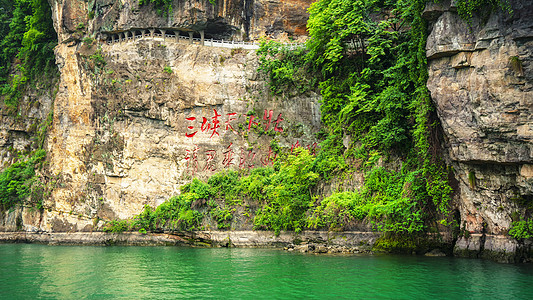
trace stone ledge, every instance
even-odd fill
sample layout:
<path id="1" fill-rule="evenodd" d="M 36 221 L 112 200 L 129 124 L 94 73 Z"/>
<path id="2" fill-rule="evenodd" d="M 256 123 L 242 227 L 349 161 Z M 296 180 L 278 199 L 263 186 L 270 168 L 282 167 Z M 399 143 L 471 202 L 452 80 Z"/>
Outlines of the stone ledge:
<path id="1" fill-rule="evenodd" d="M 64 244 L 69 245 L 142 245 L 211 246 L 254 247 L 282 247 L 293 243 L 306 242 L 324 243 L 343 246 L 373 245 L 381 234 L 374 232 L 338 232 L 316 231 L 305 231 L 298 234 L 291 232 L 281 232 L 277 237 L 273 232 L 267 231 L 196 231 L 198 232 L 175 233 L 143 234 L 136 232 L 115 233 L 93 232 L 51 233 L 13 232 L 0 232 L 0 242 L 40 243 L 54 245 Z"/>
<path id="2" fill-rule="evenodd" d="M 136 232 L 124 233 L 85 232 L 61 233 L 42 233 L 20 232 L 0 232 L 0 242 L 31 243 L 38 243 L 54 245 L 187 245 L 188 241 L 182 237 L 166 234 L 149 234 L 144 235 Z"/>
<path id="3" fill-rule="evenodd" d="M 463 237 L 458 239 L 454 247 L 454 256 L 477 258 L 483 258 L 505 263 L 527 262 L 531 260 L 531 241 L 524 241 L 521 243 L 510 237 L 505 235 L 484 235 L 479 233 L 477 234 L 470 234 L 469 238 Z"/>
<path id="4" fill-rule="evenodd" d="M 277 236 L 272 231 L 195 231 L 197 232 L 143 234 L 136 232 L 115 233 L 93 232 L 74 232 L 70 233 L 60 232 L 49 233 L 19 232 L 0 232 L 0 243 L 35 243 L 51 245 L 92 245 L 105 246 L 109 245 L 154 246 L 184 246 L 273 248 L 294 247 L 299 244 L 303 245 L 314 244 L 324 247 L 329 246 L 338 247 L 371 249 L 377 239 L 382 235 L 378 232 L 371 232 L 349 231 L 345 232 L 305 231 L 297 234 L 293 232 L 282 232 Z M 455 256 L 464 257 L 482 258 L 509 263 L 530 261 L 532 241 L 527 241 L 520 243 L 505 235 L 493 235 L 471 234 L 468 238 L 462 237 L 457 240 L 453 251 Z"/>
<path id="5" fill-rule="evenodd" d="M 316 231 L 302 231 L 301 233 L 287 232 L 281 232 L 277 237 L 273 232 L 267 231 L 200 231 L 195 233 L 196 238 L 212 241 L 215 244 L 224 246 L 229 245 L 239 247 L 259 247 L 270 246 L 277 247 L 286 246 L 290 244 L 302 242 L 324 243 L 342 246 L 358 246 L 364 244 L 369 245 L 373 245 L 377 239 L 382 235 L 376 232 L 364 232 L 352 231 L 338 232 Z"/>

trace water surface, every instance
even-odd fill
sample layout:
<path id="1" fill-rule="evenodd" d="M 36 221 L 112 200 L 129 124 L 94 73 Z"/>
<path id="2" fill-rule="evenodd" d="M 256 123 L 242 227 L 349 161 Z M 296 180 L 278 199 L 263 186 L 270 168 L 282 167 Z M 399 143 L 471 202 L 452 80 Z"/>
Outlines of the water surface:
<path id="1" fill-rule="evenodd" d="M 31 299 L 42 298 L 65 299 L 159 299 L 182 298 L 249 299 L 336 299 L 340 298 L 365 299 L 533 299 L 533 267 L 528 264 L 519 265 L 503 264 L 482 260 L 435 257 L 378 255 L 350 256 L 309 255 L 272 249 L 183 248 L 177 247 L 121 247 L 53 246 L 30 244 L 0 244 L 0 299 Z"/>

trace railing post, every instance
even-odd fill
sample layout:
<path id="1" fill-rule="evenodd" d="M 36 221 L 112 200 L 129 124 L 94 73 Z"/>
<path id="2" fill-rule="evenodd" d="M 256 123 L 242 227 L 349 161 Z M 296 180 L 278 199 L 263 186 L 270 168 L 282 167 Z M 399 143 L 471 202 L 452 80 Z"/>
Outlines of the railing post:
<path id="1" fill-rule="evenodd" d="M 204 43 L 204 30 L 201 30 L 200 33 L 200 43 L 203 47 Z"/>
<path id="2" fill-rule="evenodd" d="M 189 44 L 193 44 L 193 32 L 191 31 L 188 32 L 189 36 Z"/>

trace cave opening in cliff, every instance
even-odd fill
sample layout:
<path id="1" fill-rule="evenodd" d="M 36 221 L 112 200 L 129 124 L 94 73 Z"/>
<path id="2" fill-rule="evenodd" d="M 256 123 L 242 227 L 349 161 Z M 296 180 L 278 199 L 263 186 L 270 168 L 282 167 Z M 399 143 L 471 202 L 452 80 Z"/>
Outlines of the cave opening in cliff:
<path id="1" fill-rule="evenodd" d="M 221 17 L 214 19 L 208 19 L 204 31 L 205 35 L 205 39 L 227 40 L 231 40 L 236 32 L 237 28 L 231 25 L 229 25 L 225 19 Z"/>

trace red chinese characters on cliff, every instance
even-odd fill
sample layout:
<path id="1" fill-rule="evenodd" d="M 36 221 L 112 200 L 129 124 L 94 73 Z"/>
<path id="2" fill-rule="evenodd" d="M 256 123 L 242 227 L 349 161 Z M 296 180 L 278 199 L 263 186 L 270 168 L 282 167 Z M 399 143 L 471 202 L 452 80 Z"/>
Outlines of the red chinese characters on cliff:
<path id="1" fill-rule="evenodd" d="M 268 131 L 271 123 L 272 122 L 273 112 L 272 110 L 268 111 L 265 109 L 263 119 L 265 122 L 265 131 Z M 284 120 L 281 117 L 281 113 L 279 113 L 274 123 L 274 131 L 277 132 L 283 132 L 283 129 L 279 127 L 279 123 Z"/>
<path id="2" fill-rule="evenodd" d="M 208 115 L 204 116 L 189 116 L 185 118 L 186 124 L 186 129 L 185 136 L 192 139 L 199 136 L 211 139 L 215 137 L 223 138 L 226 133 L 232 133 L 244 137 L 246 132 L 254 131 L 264 138 L 272 135 L 263 135 L 263 133 L 284 133 L 282 113 L 275 114 L 273 110 L 265 109 L 261 114 L 257 115 L 239 114 L 235 112 L 225 113 L 219 109 L 212 109 Z M 279 147 L 275 152 L 271 147 L 258 147 L 246 148 L 242 147 L 235 149 L 232 141 L 226 146 L 215 146 L 210 142 L 207 149 L 199 149 L 199 145 L 195 144 L 184 152 L 184 157 L 188 171 L 193 175 L 200 171 L 207 172 L 214 172 L 223 169 L 235 168 L 236 169 L 251 169 L 257 167 L 271 166 L 280 153 Z M 285 146 L 286 151 L 291 155 L 296 148 L 307 148 L 311 154 L 315 155 L 318 143 L 304 144 L 297 140 L 293 143 Z M 240 128 L 241 132 L 237 132 Z"/>
<path id="3" fill-rule="evenodd" d="M 234 126 L 239 117 L 238 113 L 234 112 L 226 114 L 224 117 L 215 109 L 213 109 L 213 115 L 208 117 L 202 117 L 202 121 L 198 129 L 198 118 L 193 116 L 185 118 L 187 122 L 185 136 L 188 138 L 193 138 L 200 131 L 207 134 L 212 139 L 215 135 L 220 137 L 221 131 L 227 132 L 231 132 L 238 134 Z M 259 126 L 263 127 L 264 131 L 267 131 L 272 128 L 276 132 L 282 133 L 283 129 L 280 123 L 284 120 L 280 112 L 274 120 L 273 118 L 274 114 L 273 110 L 266 110 L 265 108 L 262 120 L 253 115 L 240 115 L 246 118 L 248 116 L 248 121 L 247 132 Z"/>
<path id="4" fill-rule="evenodd" d="M 273 164 L 278 155 L 270 146 L 268 149 L 247 149 L 241 146 L 240 151 L 234 149 L 232 142 L 227 146 L 220 150 L 210 149 L 204 151 L 200 151 L 198 145 L 193 145 L 191 149 L 185 150 L 185 155 L 186 167 L 193 176 L 200 170 L 214 172 L 223 169 L 235 168 L 242 169 L 251 169 L 257 167 L 265 167 Z M 294 142 L 296 143 L 291 144 L 291 148 L 286 150 L 291 155 L 296 148 L 303 148 L 308 150 L 311 154 L 315 155 L 318 145 L 316 142 L 311 144 L 301 145 L 299 141 Z"/>
<path id="5" fill-rule="evenodd" d="M 195 174 L 198 170 L 199 163 L 198 158 L 198 146 L 194 144 L 194 148 L 191 150 L 186 150 L 186 154 L 185 157 L 187 168 L 192 171 L 190 173 Z"/>

